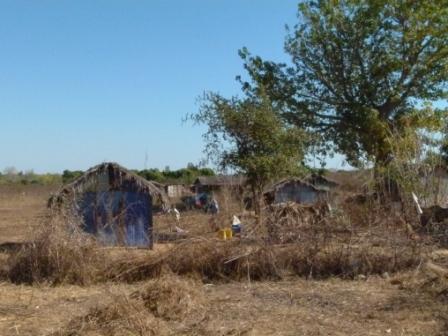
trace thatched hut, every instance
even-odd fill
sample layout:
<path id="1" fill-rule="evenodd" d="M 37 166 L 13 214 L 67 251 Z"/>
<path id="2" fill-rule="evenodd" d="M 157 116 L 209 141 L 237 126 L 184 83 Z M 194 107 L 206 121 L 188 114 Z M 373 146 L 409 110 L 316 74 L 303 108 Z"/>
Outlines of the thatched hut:
<path id="1" fill-rule="evenodd" d="M 49 202 L 49 206 L 56 211 L 65 213 L 67 215 L 76 215 L 80 217 L 84 231 L 95 235 L 100 242 L 106 245 L 115 245 L 152 247 L 153 242 L 152 235 L 152 216 L 154 204 L 168 205 L 168 201 L 164 191 L 154 184 L 131 172 L 116 163 L 103 163 L 90 169 L 71 183 L 63 187 L 57 195 L 52 196 Z"/>
<path id="2" fill-rule="evenodd" d="M 273 204 L 292 202 L 303 204 L 312 204 L 328 199 L 328 191 L 317 187 L 309 183 L 297 178 L 290 178 L 279 181 L 265 191 L 264 196 L 266 203 Z"/>
<path id="3" fill-rule="evenodd" d="M 240 191 L 242 190 L 246 182 L 246 178 L 243 176 L 217 175 L 219 176 L 200 176 L 195 180 L 193 185 L 194 189 L 197 194 L 202 193 L 207 193 L 219 191 L 223 189 L 227 189 L 231 190 Z"/>
<path id="4" fill-rule="evenodd" d="M 304 182 L 306 182 L 316 187 L 316 188 L 329 191 L 339 186 L 339 183 L 330 179 L 329 178 L 322 175 L 316 174 L 311 174 L 304 179 Z"/>

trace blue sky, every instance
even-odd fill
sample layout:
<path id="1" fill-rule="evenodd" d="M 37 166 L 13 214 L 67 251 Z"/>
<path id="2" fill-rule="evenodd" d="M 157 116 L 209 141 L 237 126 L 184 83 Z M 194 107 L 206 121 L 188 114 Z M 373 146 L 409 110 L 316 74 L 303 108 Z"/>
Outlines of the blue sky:
<path id="1" fill-rule="evenodd" d="M 295 24 L 297 0 L 171 0 L 71 0 L 0 0 L 0 170 L 10 165 L 22 170 L 33 169 L 37 172 L 60 172 L 64 169 L 84 169 L 103 161 L 116 161 L 129 168 L 142 169 L 148 156 L 147 167 L 162 168 L 169 165 L 172 169 L 183 167 L 189 162 L 197 163 L 202 157 L 202 128 L 182 123 L 182 117 L 197 110 L 196 98 L 206 90 L 216 91 L 226 95 L 238 94 L 239 88 L 234 76 L 245 73 L 236 50 L 246 45 L 252 53 L 277 61 L 287 60 L 283 50 L 285 24 Z"/>

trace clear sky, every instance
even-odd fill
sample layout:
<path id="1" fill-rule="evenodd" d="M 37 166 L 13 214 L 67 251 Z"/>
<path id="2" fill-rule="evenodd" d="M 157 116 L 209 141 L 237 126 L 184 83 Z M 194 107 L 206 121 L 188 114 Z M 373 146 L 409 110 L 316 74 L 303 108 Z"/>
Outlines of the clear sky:
<path id="1" fill-rule="evenodd" d="M 0 0 L 0 170 L 10 165 L 20 170 L 33 169 L 37 172 L 60 172 L 64 169 L 85 169 L 103 161 L 116 161 L 129 168 L 142 169 L 146 166 L 161 168 L 169 166 L 173 169 L 184 167 L 189 162 L 197 163 L 202 157 L 202 128 L 182 123 L 182 117 L 197 110 L 196 99 L 206 90 L 217 91 L 225 95 L 238 94 L 239 88 L 234 76 L 244 73 L 237 51 L 245 45 L 253 53 L 273 60 L 282 61 L 287 59 L 283 51 L 286 24 L 295 24 L 297 0 L 71 0 Z"/>

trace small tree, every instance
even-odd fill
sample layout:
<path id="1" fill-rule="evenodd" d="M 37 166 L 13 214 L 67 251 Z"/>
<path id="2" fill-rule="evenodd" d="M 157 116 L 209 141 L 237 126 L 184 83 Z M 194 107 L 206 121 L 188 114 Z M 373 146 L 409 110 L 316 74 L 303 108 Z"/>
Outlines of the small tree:
<path id="1" fill-rule="evenodd" d="M 78 170 L 72 171 L 68 170 L 64 170 L 62 174 L 62 181 L 63 183 L 67 183 L 71 182 L 82 175 L 83 173 L 83 171 Z"/>
<path id="2" fill-rule="evenodd" d="M 215 93 L 208 93 L 204 95 L 199 111 L 188 117 L 196 123 L 205 125 L 209 128 L 203 136 L 206 144 L 205 151 L 207 158 L 215 163 L 222 169 L 230 169 L 235 172 L 244 174 L 247 178 L 247 183 L 250 187 L 254 201 L 254 208 L 260 225 L 261 221 L 261 212 L 264 189 L 268 183 L 277 178 L 290 174 L 297 174 L 303 166 L 307 137 L 305 132 L 295 127 L 288 127 L 280 117 L 276 108 L 265 94 L 261 92 L 257 95 L 247 96 L 243 99 L 235 98 L 227 99 Z"/>

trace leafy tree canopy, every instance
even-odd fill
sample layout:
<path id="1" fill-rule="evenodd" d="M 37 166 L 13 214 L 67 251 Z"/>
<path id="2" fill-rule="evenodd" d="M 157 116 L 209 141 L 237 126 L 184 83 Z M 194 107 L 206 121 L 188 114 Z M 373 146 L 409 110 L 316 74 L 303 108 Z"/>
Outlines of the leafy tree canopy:
<path id="1" fill-rule="evenodd" d="M 285 51 L 291 56 L 291 66 L 264 60 L 257 56 L 251 56 L 246 48 L 240 51 L 251 81 L 241 81 L 243 88 L 248 95 L 256 95 L 263 89 L 272 101 L 282 112 L 282 116 L 292 124 L 313 130 L 320 135 L 320 145 L 332 144 L 337 151 L 344 153 L 351 164 L 357 166 L 363 157 L 380 164 L 387 161 L 392 151 L 387 140 L 389 135 L 411 127 L 416 130 L 425 127 L 431 131 L 439 129 L 446 112 L 433 107 L 434 102 L 448 97 L 447 83 L 448 75 L 448 2 L 444 0 L 423 1 L 407 0 L 306 0 L 299 3 L 298 24 L 289 32 L 285 44 Z"/>

